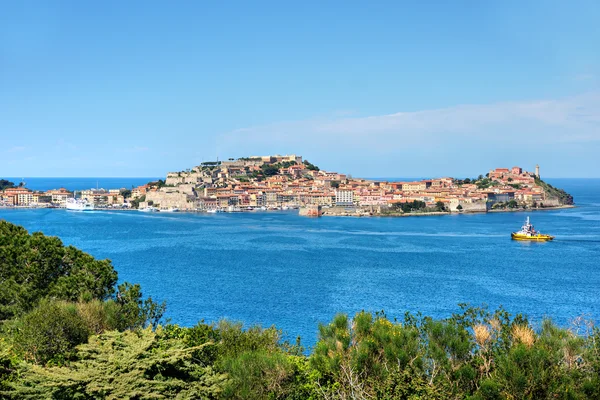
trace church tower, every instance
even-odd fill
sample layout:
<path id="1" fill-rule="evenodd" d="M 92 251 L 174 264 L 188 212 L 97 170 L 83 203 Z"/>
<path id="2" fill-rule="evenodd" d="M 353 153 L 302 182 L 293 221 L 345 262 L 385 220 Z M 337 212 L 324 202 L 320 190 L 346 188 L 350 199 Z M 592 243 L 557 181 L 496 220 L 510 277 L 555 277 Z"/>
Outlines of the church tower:
<path id="1" fill-rule="evenodd" d="M 535 174 L 538 179 L 540 179 L 539 165 L 536 165 L 535 170 Z"/>

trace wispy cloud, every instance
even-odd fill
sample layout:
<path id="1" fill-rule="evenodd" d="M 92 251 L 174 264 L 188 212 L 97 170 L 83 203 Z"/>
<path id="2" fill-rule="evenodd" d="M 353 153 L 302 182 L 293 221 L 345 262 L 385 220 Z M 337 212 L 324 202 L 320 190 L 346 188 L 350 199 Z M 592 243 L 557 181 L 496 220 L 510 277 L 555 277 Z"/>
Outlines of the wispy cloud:
<path id="1" fill-rule="evenodd" d="M 597 76 L 595 74 L 587 73 L 581 73 L 574 76 L 574 80 L 582 82 L 594 82 L 597 80 Z"/>
<path id="2" fill-rule="evenodd" d="M 477 140 L 487 136 L 492 140 L 493 135 L 502 134 L 501 140 L 558 142 L 571 141 L 600 141 L 600 93 L 589 93 L 584 95 L 556 100 L 548 100 L 460 105 L 445 108 L 362 117 L 342 117 L 338 116 L 300 121 L 282 122 L 261 126 L 238 129 L 224 135 L 223 138 L 232 143 L 249 143 L 278 142 L 282 145 L 300 143 L 312 140 L 316 143 L 324 143 L 331 144 L 337 142 L 342 145 L 357 142 L 365 149 L 382 146 L 406 145 L 421 145 L 425 143 L 443 143 L 459 138 Z"/>
<path id="3" fill-rule="evenodd" d="M 578 176 L 582 169 L 590 170 L 590 165 L 598 165 L 593 155 L 600 147 L 600 91 L 566 98 L 505 102 L 490 104 L 468 104 L 436 109 L 359 117 L 334 115 L 304 120 L 278 122 L 261 126 L 248 127 L 222 134 L 218 139 L 221 154 L 297 153 L 303 155 L 327 168 L 365 176 L 436 176 L 440 174 L 463 173 L 515 163 L 522 164 L 537 162 L 552 167 L 545 170 L 554 176 Z"/>
<path id="4" fill-rule="evenodd" d="M 14 153 L 21 152 L 26 150 L 26 147 L 24 146 L 13 146 L 6 151 L 9 153 Z"/>
<path id="5" fill-rule="evenodd" d="M 60 151 L 66 150 L 69 151 L 74 151 L 78 150 L 78 146 L 61 138 L 57 141 L 55 146 L 55 150 Z"/>

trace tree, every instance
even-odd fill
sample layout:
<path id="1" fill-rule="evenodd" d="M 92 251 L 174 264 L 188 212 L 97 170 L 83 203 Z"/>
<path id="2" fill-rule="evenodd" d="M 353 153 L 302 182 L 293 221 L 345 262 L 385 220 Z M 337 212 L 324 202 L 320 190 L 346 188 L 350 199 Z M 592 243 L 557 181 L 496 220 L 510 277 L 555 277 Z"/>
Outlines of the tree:
<path id="1" fill-rule="evenodd" d="M 437 201 L 439 202 L 436 202 L 436 210 L 441 212 L 446 210 L 445 204 L 441 201 Z"/>
<path id="2" fill-rule="evenodd" d="M 261 167 L 262 172 L 264 175 L 265 176 L 271 176 L 276 175 L 279 171 L 279 170 L 276 166 L 267 164 L 263 164 Z"/>
<path id="3" fill-rule="evenodd" d="M 15 187 L 14 182 L 9 181 L 4 179 L 0 179 L 0 191 L 5 189 L 7 188 L 11 188 Z"/>
<path id="4" fill-rule="evenodd" d="M 131 284 L 126 282 L 118 286 L 118 291 L 114 297 L 116 303 L 119 307 L 119 312 L 113 317 L 119 320 L 110 322 L 115 329 L 122 330 L 128 329 L 143 328 L 149 326 L 156 328 L 161 320 L 166 308 L 166 302 L 159 304 L 153 301 L 151 296 L 144 300 L 142 294 L 140 284 Z"/>
<path id="5" fill-rule="evenodd" d="M 463 209 L 462 205 L 460 204 L 455 208 L 459 211 L 462 211 Z"/>
<path id="6" fill-rule="evenodd" d="M 132 191 L 128 189 L 121 189 L 120 191 L 120 195 L 124 197 L 126 199 L 131 197 L 132 193 Z"/>
<path id="7" fill-rule="evenodd" d="M 40 299 L 49 296 L 58 299 L 75 301 L 81 298 L 105 300 L 114 292 L 114 286 L 117 281 L 117 274 L 109 260 L 98 260 L 72 246 L 65 247 L 58 238 L 46 236 L 38 232 L 30 234 L 23 228 L 4 221 L 0 221 L 0 321 L 12 318 L 32 309 Z"/>
<path id="8" fill-rule="evenodd" d="M 132 208 L 136 209 L 139 208 L 139 203 L 145 201 L 146 197 L 147 196 L 143 195 L 141 197 L 134 199 L 131 200 L 130 203 L 132 207 Z"/>
<path id="9" fill-rule="evenodd" d="M 516 200 L 513 199 L 508 202 L 508 207 L 512 209 L 516 208 L 518 206 L 518 202 L 517 204 Z"/>
<path id="10" fill-rule="evenodd" d="M 307 160 L 304 160 L 303 163 L 308 170 L 318 171 L 320 170 L 319 167 L 316 166 L 311 163 Z"/>
<path id="11" fill-rule="evenodd" d="M 219 398 L 227 379 L 226 375 L 215 371 L 204 359 L 197 359 L 203 348 L 213 346 L 212 343 L 191 347 L 184 344 L 182 340 L 164 338 L 149 328 L 141 331 L 111 332 L 92 337 L 89 342 L 77 348 L 77 361 L 71 362 L 69 366 L 45 368 L 28 365 L 22 366 L 20 380 L 14 384 L 12 394 L 17 398 L 51 398 L 60 399 L 83 398 L 90 399 L 94 398 L 123 399 L 139 398 L 168 399 L 178 398 L 185 399 L 214 399 Z"/>

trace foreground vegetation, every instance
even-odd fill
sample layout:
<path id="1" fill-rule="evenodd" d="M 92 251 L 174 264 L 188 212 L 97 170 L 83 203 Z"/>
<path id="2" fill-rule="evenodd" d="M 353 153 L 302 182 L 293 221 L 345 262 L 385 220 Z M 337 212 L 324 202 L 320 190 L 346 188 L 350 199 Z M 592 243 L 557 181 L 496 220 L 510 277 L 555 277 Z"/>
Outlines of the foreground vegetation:
<path id="1" fill-rule="evenodd" d="M 0 398 L 17 399 L 311 399 L 573 399 L 600 398 L 600 332 L 589 323 L 578 319 L 570 329 L 559 328 L 547 319 L 535 329 L 523 315 L 512 316 L 504 310 L 490 311 L 463 306 L 457 314 L 441 321 L 408 313 L 402 321 L 391 320 L 382 313 L 360 312 L 352 318 L 342 314 L 318 328 L 318 341 L 309 354 L 300 345 L 283 342 L 277 328 L 245 327 L 238 323 L 223 321 L 217 324 L 200 323 L 190 328 L 160 323 L 164 306 L 142 297 L 139 285 L 123 284 L 115 288 L 117 275 L 108 260 L 99 261 L 72 247 L 64 247 L 58 239 L 37 233 L 30 235 L 22 228 L 0 221 Z"/>

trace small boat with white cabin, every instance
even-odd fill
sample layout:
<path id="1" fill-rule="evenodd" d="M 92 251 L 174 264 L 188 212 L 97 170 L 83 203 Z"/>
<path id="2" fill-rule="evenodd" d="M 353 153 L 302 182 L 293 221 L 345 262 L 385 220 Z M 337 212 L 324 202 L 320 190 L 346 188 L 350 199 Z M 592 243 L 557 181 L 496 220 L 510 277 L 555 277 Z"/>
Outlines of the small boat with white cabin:
<path id="1" fill-rule="evenodd" d="M 137 209 L 141 212 L 158 212 L 160 211 L 156 208 L 151 206 L 146 206 L 148 207 Z"/>
<path id="2" fill-rule="evenodd" d="M 528 241 L 540 241 L 544 242 L 553 240 L 554 236 L 548 234 L 544 234 L 540 232 L 535 230 L 534 226 L 530 222 L 528 215 L 525 222 L 520 231 L 511 233 L 511 237 L 513 240 Z"/>
<path id="3" fill-rule="evenodd" d="M 170 208 L 162 210 L 160 211 L 167 212 L 178 212 L 180 211 L 179 208 L 175 207 L 170 207 Z"/>

